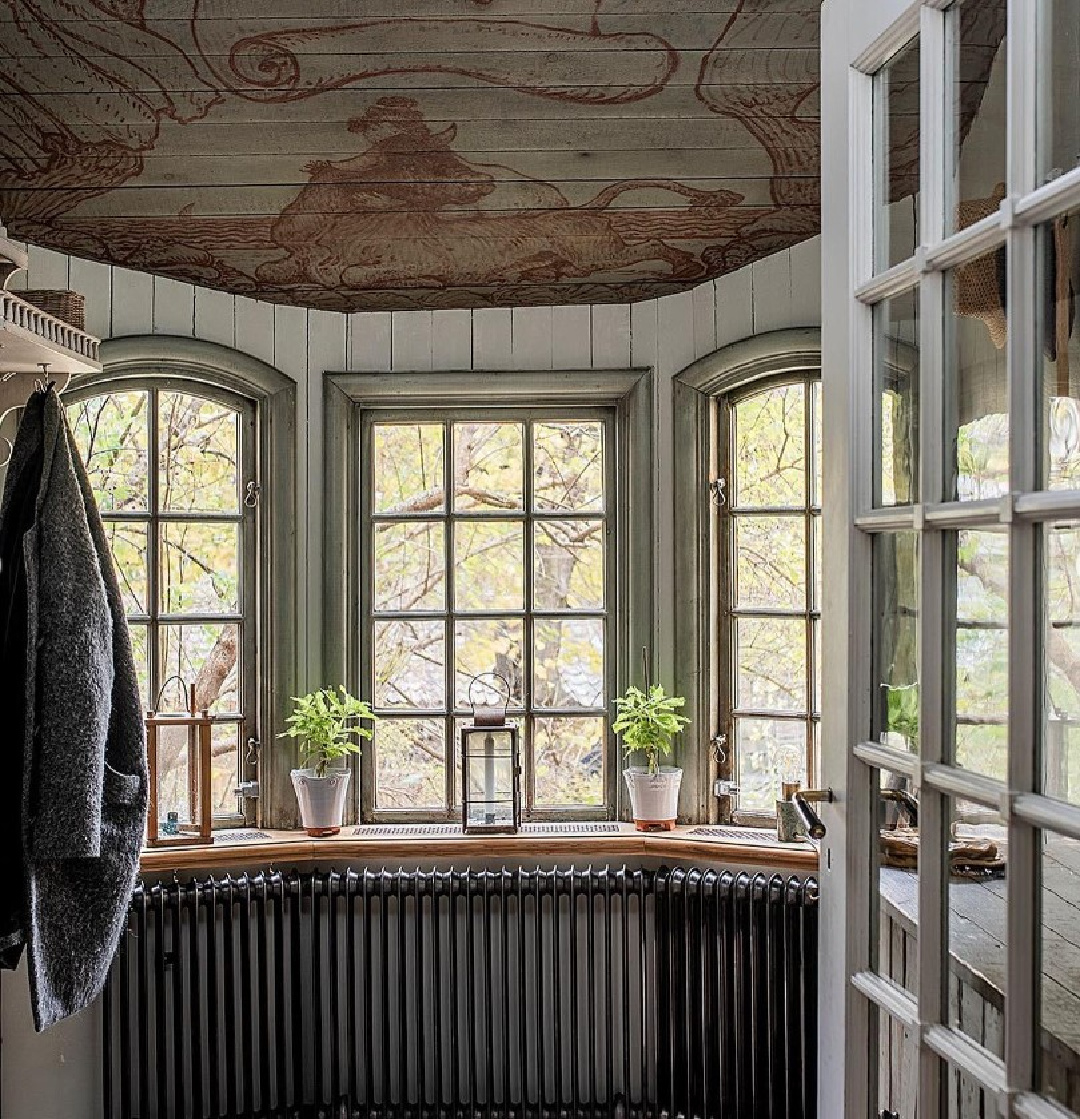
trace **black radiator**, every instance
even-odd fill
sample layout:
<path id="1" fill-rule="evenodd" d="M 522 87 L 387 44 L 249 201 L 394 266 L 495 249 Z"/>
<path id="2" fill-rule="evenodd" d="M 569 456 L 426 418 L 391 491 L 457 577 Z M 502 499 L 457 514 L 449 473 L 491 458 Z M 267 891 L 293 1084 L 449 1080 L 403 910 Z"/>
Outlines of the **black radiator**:
<path id="1" fill-rule="evenodd" d="M 270 873 L 139 887 L 104 999 L 103 1091 L 105 1119 L 340 1119 L 372 1116 L 551 1119 L 582 1114 L 653 1117 L 680 1115 L 724 1119 L 800 1119 L 814 1116 L 816 1058 L 817 882 L 692 869 L 508 869 L 494 870 L 403 870 Z"/>

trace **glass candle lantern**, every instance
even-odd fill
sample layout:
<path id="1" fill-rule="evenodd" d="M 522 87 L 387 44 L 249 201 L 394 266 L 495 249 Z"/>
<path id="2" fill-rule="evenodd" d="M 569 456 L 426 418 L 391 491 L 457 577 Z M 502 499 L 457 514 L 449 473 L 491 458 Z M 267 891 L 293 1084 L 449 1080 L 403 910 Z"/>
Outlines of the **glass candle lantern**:
<path id="1" fill-rule="evenodd" d="M 211 782 L 212 719 L 207 710 L 198 711 L 193 687 L 185 688 L 186 712 L 148 711 L 145 717 L 149 782 L 147 841 L 148 846 L 174 846 L 213 843 Z"/>
<path id="2" fill-rule="evenodd" d="M 462 827 L 465 834 L 514 834 L 520 828 L 520 783 L 519 732 L 517 726 L 508 722 L 506 712 L 510 689 L 505 680 L 497 676 L 505 687 L 507 701 L 497 705 L 479 705 L 472 701 L 473 721 L 461 729 L 462 802 Z"/>

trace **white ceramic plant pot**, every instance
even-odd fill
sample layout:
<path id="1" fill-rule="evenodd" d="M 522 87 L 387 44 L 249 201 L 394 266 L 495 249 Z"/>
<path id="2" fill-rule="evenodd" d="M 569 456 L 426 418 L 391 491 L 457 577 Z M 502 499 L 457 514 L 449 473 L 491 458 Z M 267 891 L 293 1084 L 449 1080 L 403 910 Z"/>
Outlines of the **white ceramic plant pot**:
<path id="1" fill-rule="evenodd" d="M 351 773 L 346 770 L 336 770 L 320 778 L 313 769 L 293 769 L 291 776 L 299 804 L 302 824 L 309 835 L 318 837 L 337 834 L 341 828 L 347 790 Z"/>
<path id="2" fill-rule="evenodd" d="M 660 767 L 658 772 L 653 773 L 646 767 L 628 767 L 623 774 L 628 788 L 635 825 L 640 830 L 672 830 L 675 826 L 682 771 L 676 767 Z"/>

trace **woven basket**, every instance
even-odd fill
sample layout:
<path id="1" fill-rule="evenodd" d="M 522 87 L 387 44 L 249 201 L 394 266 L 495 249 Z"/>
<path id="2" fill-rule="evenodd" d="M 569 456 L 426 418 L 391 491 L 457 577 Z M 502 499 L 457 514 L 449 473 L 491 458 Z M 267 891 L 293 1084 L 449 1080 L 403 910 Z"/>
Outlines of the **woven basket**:
<path id="1" fill-rule="evenodd" d="M 25 300 L 47 313 L 64 321 L 79 330 L 83 330 L 85 322 L 85 298 L 81 293 L 69 290 L 42 290 L 28 290 L 17 293 Z"/>

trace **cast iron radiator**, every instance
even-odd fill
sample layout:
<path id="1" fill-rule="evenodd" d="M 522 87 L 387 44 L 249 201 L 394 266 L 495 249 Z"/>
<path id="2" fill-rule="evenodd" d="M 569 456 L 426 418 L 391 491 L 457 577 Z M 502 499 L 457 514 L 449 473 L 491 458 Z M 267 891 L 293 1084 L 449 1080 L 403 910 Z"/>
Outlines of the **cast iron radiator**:
<path id="1" fill-rule="evenodd" d="M 103 1112 L 107 1119 L 317 1119 L 437 1119 L 555 1119 L 587 1114 L 646 1119 L 678 1115 L 724 1119 L 800 1119 L 814 1115 L 816 1053 L 817 881 L 692 869 L 623 869 L 379 870 L 270 873 L 139 886 L 107 989 L 103 1009 Z"/>

